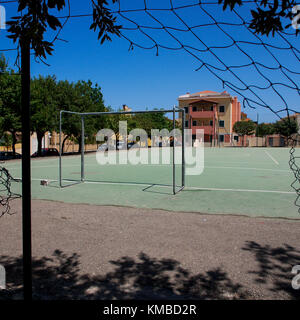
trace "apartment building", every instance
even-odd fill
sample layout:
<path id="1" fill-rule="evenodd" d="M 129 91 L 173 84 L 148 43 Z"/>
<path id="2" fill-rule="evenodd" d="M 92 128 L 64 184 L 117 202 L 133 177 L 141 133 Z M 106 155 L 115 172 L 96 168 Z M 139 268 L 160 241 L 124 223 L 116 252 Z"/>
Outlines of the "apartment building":
<path id="1" fill-rule="evenodd" d="M 186 115 L 184 120 L 185 122 L 185 128 L 192 129 L 193 139 L 194 141 L 196 138 L 196 129 L 204 129 L 204 142 L 208 145 L 215 146 L 219 145 L 223 146 L 230 145 L 239 145 L 239 136 L 233 132 L 233 127 L 236 121 L 241 121 L 241 105 L 237 98 L 232 96 L 226 91 L 220 93 L 207 90 L 191 94 L 189 93 L 178 97 L 179 107 L 181 108 L 185 108 Z"/>

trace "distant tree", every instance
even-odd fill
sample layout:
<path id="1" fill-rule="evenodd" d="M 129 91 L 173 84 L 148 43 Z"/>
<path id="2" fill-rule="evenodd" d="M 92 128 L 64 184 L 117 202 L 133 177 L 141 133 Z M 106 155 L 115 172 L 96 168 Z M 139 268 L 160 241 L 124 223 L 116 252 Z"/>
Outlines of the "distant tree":
<path id="1" fill-rule="evenodd" d="M 243 146 L 244 144 L 244 137 L 247 135 L 252 135 L 255 131 L 256 126 L 254 122 L 250 120 L 248 121 L 239 121 L 235 123 L 233 127 L 233 131 L 243 138 Z"/>
<path id="2" fill-rule="evenodd" d="M 277 121 L 274 125 L 274 132 L 279 134 L 287 139 L 289 137 L 293 134 L 297 133 L 298 131 L 298 125 L 296 121 L 292 119 L 284 119 Z"/>
<path id="3" fill-rule="evenodd" d="M 98 84 L 93 85 L 92 81 L 79 81 L 76 83 L 70 83 L 67 81 L 59 81 L 57 85 L 57 101 L 60 110 L 63 110 L 79 112 L 103 112 L 108 110 L 104 104 L 102 92 Z M 81 152 L 81 119 L 79 116 L 65 113 L 63 116 L 62 129 L 65 136 L 62 143 L 63 149 L 67 139 L 72 139 L 79 144 L 79 148 L 78 152 Z M 94 116 L 87 116 L 85 119 L 85 136 L 88 141 L 93 141 L 98 131 L 102 128 L 106 127 L 105 125 L 108 121 L 106 117 Z"/>
<path id="4" fill-rule="evenodd" d="M 16 74 L 13 70 L 8 68 L 7 62 L 3 54 L 0 58 L 0 116 L 1 120 L 0 125 L 1 126 L 0 131 L 2 137 L 4 132 L 10 132 L 12 140 L 12 146 L 13 152 L 15 155 L 15 146 L 17 142 L 17 133 L 21 131 L 21 83 L 20 76 Z"/>
<path id="5" fill-rule="evenodd" d="M 5 132 L 2 137 L 0 141 L 0 145 L 6 147 L 7 151 L 12 145 L 13 140 L 11 135 L 12 134 L 10 134 L 6 132 Z"/>
<path id="6" fill-rule="evenodd" d="M 129 126 L 133 128 L 139 128 L 144 129 L 147 133 L 150 138 L 151 135 L 151 130 L 154 129 L 168 129 L 170 132 L 173 128 L 173 124 L 171 120 L 166 117 L 164 113 L 158 112 L 160 113 L 149 113 L 137 114 L 132 117 L 129 122 Z M 159 109 L 155 109 L 153 110 L 157 110 Z"/>
<path id="7" fill-rule="evenodd" d="M 259 123 L 261 124 L 257 125 L 256 134 L 256 136 L 261 137 L 265 137 L 266 135 L 270 135 L 274 133 L 274 124 L 272 123 Z"/>
<path id="8" fill-rule="evenodd" d="M 4 130 L 4 121 L 2 117 L 0 117 L 0 138 L 3 136 L 5 131 Z"/>
<path id="9" fill-rule="evenodd" d="M 158 129 L 160 130 L 165 128 L 171 131 L 173 128 L 173 123 L 165 114 L 160 112 L 161 113 L 138 113 L 134 114 L 134 113 L 130 115 L 126 114 L 111 115 L 107 117 L 106 128 L 112 129 L 116 135 L 117 139 L 119 139 L 119 121 L 127 121 L 127 134 L 129 134 L 131 130 L 136 129 L 142 129 L 146 131 L 148 137 L 151 137 L 151 129 Z M 113 111 L 110 107 L 108 111 Z M 117 111 L 122 112 L 121 108 Z M 157 108 L 153 110 L 158 110 Z"/>
<path id="10" fill-rule="evenodd" d="M 116 138 L 119 139 L 120 139 L 119 132 L 119 122 L 122 121 L 127 121 L 127 134 L 134 126 L 133 120 L 132 119 L 134 116 L 133 117 L 129 116 L 124 113 L 125 114 L 110 115 L 106 117 L 105 116 L 106 123 L 105 121 L 106 127 L 107 128 L 112 129 L 112 131 L 116 134 Z M 108 107 L 108 111 L 113 112 L 114 110 L 110 107 Z M 119 113 L 120 112 L 124 111 L 122 109 L 118 109 Z"/>
<path id="11" fill-rule="evenodd" d="M 39 76 L 38 78 L 34 78 L 31 83 L 31 128 L 32 132 L 36 132 L 38 145 L 37 154 L 41 157 L 42 147 L 42 140 L 46 132 L 51 131 L 55 129 L 57 125 L 56 121 L 57 119 L 56 115 L 58 111 L 57 101 L 56 96 L 56 80 L 55 76 L 46 76 L 48 77 Z"/>

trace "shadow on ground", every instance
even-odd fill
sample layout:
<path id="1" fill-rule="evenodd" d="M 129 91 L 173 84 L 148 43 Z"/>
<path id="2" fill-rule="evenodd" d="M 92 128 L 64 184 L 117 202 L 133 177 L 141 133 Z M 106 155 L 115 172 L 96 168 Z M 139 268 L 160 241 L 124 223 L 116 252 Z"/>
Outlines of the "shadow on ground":
<path id="1" fill-rule="evenodd" d="M 241 284 L 234 282 L 228 277 L 227 273 L 220 268 L 213 269 L 204 273 L 192 274 L 186 269 L 182 267 L 178 261 L 171 259 L 159 259 L 140 253 L 138 258 L 123 257 L 115 261 L 110 261 L 114 270 L 104 275 L 84 274 L 80 270 L 80 256 L 76 253 L 69 255 L 56 249 L 51 258 L 45 257 L 33 260 L 33 271 L 34 281 L 33 285 L 34 299 L 50 300 L 55 299 L 97 299 L 102 300 L 121 299 L 239 299 L 253 299 L 263 297 L 268 298 L 268 290 L 271 296 L 280 299 L 300 299 L 300 290 L 293 290 L 291 285 L 292 275 L 291 270 L 294 265 L 299 264 L 300 252 L 288 244 L 280 247 L 263 246 L 255 242 L 248 241 L 242 249 L 248 251 L 254 255 L 257 264 L 249 267 L 249 273 L 254 275 L 254 281 L 260 286 L 264 293 L 259 292 L 258 297 L 251 288 L 245 289 Z M 0 256 L 0 264 L 6 267 L 7 277 L 7 291 L 0 291 L 0 299 L 9 299 L 22 298 L 22 259 Z"/>
<path id="2" fill-rule="evenodd" d="M 140 252 L 138 259 L 123 257 L 116 261 L 110 261 L 115 270 L 104 275 L 93 275 L 81 274 L 79 270 L 80 263 L 78 254 L 67 255 L 57 249 L 51 259 L 46 257 L 33 260 L 34 290 L 34 299 L 150 299 L 246 299 L 248 295 L 239 284 L 233 283 L 222 269 L 215 269 L 202 274 L 193 275 L 187 270 L 181 267 L 179 261 L 168 259 L 157 259 Z M 22 298 L 22 258 L 13 258 L 1 256 L 0 263 L 6 267 L 7 275 L 7 288 L 5 297 L 2 290 L 2 300 L 17 297 Z"/>
<path id="3" fill-rule="evenodd" d="M 278 247 L 272 247 L 268 245 L 261 245 L 253 241 L 247 241 L 245 246 L 243 249 L 254 254 L 258 267 L 256 270 L 250 270 L 249 273 L 254 274 L 256 282 L 261 284 L 270 291 L 278 295 L 279 297 L 283 295 L 291 299 L 300 299 L 300 289 L 295 291 L 292 287 L 291 282 L 294 276 L 291 272 L 294 265 L 300 265 L 300 251 L 292 246 L 285 244 Z"/>

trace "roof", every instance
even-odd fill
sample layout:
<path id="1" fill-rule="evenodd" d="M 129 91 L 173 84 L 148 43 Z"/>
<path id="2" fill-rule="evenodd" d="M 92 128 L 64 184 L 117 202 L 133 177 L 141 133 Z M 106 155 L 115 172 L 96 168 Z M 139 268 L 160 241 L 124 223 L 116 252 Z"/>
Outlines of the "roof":
<path id="1" fill-rule="evenodd" d="M 205 91 L 201 91 L 190 95 L 206 94 L 221 94 L 219 93 L 214 91 L 208 90 L 203 90 Z"/>
<path id="2" fill-rule="evenodd" d="M 294 118 L 295 120 L 299 118 L 300 118 L 300 113 L 297 113 L 296 111 L 296 113 L 289 115 L 289 118 L 288 116 L 281 119 L 283 119 Z"/>
<path id="3" fill-rule="evenodd" d="M 191 98 L 198 97 L 220 97 L 225 96 L 230 97 L 230 94 L 226 91 L 221 92 L 221 93 L 209 90 L 206 90 L 202 91 L 190 94 L 191 93 L 188 93 L 184 95 L 179 96 L 179 99 Z"/>

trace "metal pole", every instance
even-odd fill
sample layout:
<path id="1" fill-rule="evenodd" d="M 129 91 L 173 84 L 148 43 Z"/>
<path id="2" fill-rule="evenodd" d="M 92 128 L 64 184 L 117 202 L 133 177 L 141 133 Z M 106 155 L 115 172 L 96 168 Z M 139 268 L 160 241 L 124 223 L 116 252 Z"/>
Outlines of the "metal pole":
<path id="1" fill-rule="evenodd" d="M 176 192 L 176 178 L 175 173 L 176 175 L 175 168 L 176 170 L 175 165 L 175 105 L 173 108 L 173 193 L 175 196 Z"/>
<path id="2" fill-rule="evenodd" d="M 62 110 L 65 113 L 74 114 L 82 116 L 95 115 L 107 115 L 126 114 L 132 114 L 151 113 L 173 113 L 173 109 L 168 109 L 164 110 L 148 110 L 132 111 L 128 111 L 110 112 L 84 112 L 84 113 Z M 178 108 L 175 107 L 175 112 L 182 112 L 182 110 Z"/>
<path id="3" fill-rule="evenodd" d="M 218 146 L 220 149 L 220 141 L 219 126 L 219 119 L 217 119 L 217 130 L 218 142 Z"/>
<path id="4" fill-rule="evenodd" d="M 182 187 L 186 186 L 185 185 L 185 110 L 183 107 L 182 116 Z"/>
<path id="5" fill-rule="evenodd" d="M 183 110 L 174 106 L 172 110 L 145 110 L 141 111 L 113 112 L 94 112 L 82 113 L 64 110 L 61 110 L 61 116 L 63 112 L 64 113 L 72 114 L 81 116 L 82 127 L 81 146 L 82 144 L 81 156 L 81 183 L 85 180 L 84 163 L 84 151 L 85 147 L 84 134 L 85 129 L 84 126 L 84 117 L 91 115 L 101 115 L 120 114 L 124 114 L 147 113 L 173 113 L 173 129 L 175 133 L 175 118 L 176 112 L 183 112 L 183 118 L 185 118 L 185 110 Z M 185 146 L 184 129 L 183 132 L 183 143 L 182 160 L 183 158 L 182 165 L 182 182 L 183 186 L 180 188 L 178 192 L 182 190 L 185 184 Z M 175 137 L 173 134 L 173 142 L 174 140 L 173 147 L 173 193 L 176 194 L 176 190 L 175 159 Z M 62 186 L 62 163 L 61 165 L 62 158 L 60 158 L 59 168 L 60 180 L 61 188 Z M 62 134 L 61 128 L 62 118 L 60 115 L 60 133 Z M 61 145 L 60 156 L 62 152 L 62 147 Z M 76 184 L 80 182 L 76 182 L 71 184 L 72 185 Z M 184 128 L 184 121 L 183 123 L 183 130 Z M 69 184 L 64 187 L 70 186 Z"/>
<path id="6" fill-rule="evenodd" d="M 60 111 L 59 134 L 59 186 L 62 187 L 62 151 L 63 153 L 62 146 L 62 136 L 61 138 L 62 132 L 62 111 Z"/>
<path id="7" fill-rule="evenodd" d="M 213 131 L 214 131 L 213 135 L 214 141 L 214 148 L 216 145 L 216 120 L 217 122 L 216 115 L 216 109 L 214 105 L 214 126 Z"/>
<path id="8" fill-rule="evenodd" d="M 258 147 L 258 125 L 259 117 L 257 112 L 257 120 L 256 135 L 256 147 Z"/>
<path id="9" fill-rule="evenodd" d="M 23 247 L 23 270 L 24 292 L 24 300 L 32 300 L 32 254 L 31 231 L 31 162 L 30 155 L 31 151 L 30 120 L 30 42 L 27 38 L 20 39 L 21 49 L 21 69 L 22 67 L 21 82 L 22 86 L 21 91 L 22 113 L 22 225 Z"/>
<path id="10" fill-rule="evenodd" d="M 84 122 L 84 118 L 82 115 L 81 120 L 82 128 L 81 145 L 81 181 L 84 181 L 85 177 L 84 168 L 84 159 L 85 139 L 84 141 L 85 137 Z"/>

